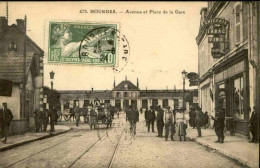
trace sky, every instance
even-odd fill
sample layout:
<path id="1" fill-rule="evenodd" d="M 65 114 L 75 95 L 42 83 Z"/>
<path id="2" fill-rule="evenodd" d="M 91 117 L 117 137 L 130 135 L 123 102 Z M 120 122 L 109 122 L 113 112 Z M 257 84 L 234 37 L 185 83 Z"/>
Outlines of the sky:
<path id="1" fill-rule="evenodd" d="M 139 80 L 139 85 L 140 89 L 164 89 L 173 89 L 175 85 L 177 89 L 182 89 L 183 83 L 181 72 L 185 69 L 188 72 L 198 72 L 198 48 L 195 39 L 199 32 L 200 14 L 200 9 L 207 6 L 207 2 L 9 2 L 9 25 L 16 24 L 16 19 L 23 19 L 27 14 L 27 34 L 37 45 L 43 49 L 45 53 L 44 64 L 44 86 L 50 86 L 50 80 L 49 71 L 55 71 L 54 89 L 61 90 L 90 90 L 93 86 L 94 90 L 113 89 L 114 77 L 117 84 L 126 78 L 136 84 L 137 77 Z M 126 36 L 130 46 L 130 57 L 128 63 L 121 72 L 117 73 L 113 72 L 112 68 L 106 68 L 98 66 L 76 65 L 54 65 L 48 64 L 48 49 L 47 45 L 48 37 L 46 34 L 49 20 L 56 21 L 90 22 L 107 23 L 120 23 L 120 32 Z M 115 10 L 117 14 L 80 13 L 79 10 L 92 10 L 95 9 L 102 9 Z M 0 16 L 6 16 L 6 2 L 0 2 Z M 143 11 L 147 10 L 149 14 L 127 14 L 125 10 L 134 11 Z M 158 14 L 150 13 L 150 10 L 159 11 L 167 10 L 168 14 Z M 197 88 L 195 87 L 189 87 L 189 83 L 186 79 L 186 88 Z M 169 14 L 169 10 L 173 11 L 173 14 Z M 178 14 L 174 13 L 179 10 Z"/>

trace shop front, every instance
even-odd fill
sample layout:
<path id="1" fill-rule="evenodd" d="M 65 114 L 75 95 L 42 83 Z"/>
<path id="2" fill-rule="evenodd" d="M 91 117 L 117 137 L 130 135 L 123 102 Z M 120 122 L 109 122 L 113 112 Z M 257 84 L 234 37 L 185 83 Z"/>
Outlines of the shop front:
<path id="1" fill-rule="evenodd" d="M 216 69 L 214 78 L 215 92 L 215 104 L 216 110 L 225 109 L 226 117 L 226 127 L 228 131 L 232 134 L 237 133 L 248 135 L 249 108 L 249 92 L 248 87 L 249 89 L 248 73 L 247 69 L 248 63 L 246 57 L 241 57 L 244 58 L 239 60 L 233 61 L 229 61 L 231 62 L 224 64 L 223 62 L 222 66 Z"/>

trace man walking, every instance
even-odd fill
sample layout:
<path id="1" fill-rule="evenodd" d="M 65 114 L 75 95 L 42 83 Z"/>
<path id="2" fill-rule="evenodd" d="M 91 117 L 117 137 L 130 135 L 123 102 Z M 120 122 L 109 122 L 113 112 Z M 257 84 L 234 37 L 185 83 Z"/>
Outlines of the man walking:
<path id="1" fill-rule="evenodd" d="M 147 117 L 148 123 L 148 134 L 150 131 L 150 126 L 152 126 L 152 132 L 154 132 L 154 122 L 156 117 L 154 109 L 153 109 L 151 105 L 150 108 L 148 111 Z"/>
<path id="2" fill-rule="evenodd" d="M 42 115 L 39 109 L 36 109 L 34 112 L 34 116 L 35 122 L 36 132 L 39 132 L 42 128 Z"/>
<path id="3" fill-rule="evenodd" d="M 251 117 L 249 123 L 250 131 L 252 134 L 252 140 L 249 142 L 252 143 L 257 142 L 259 138 L 259 114 L 258 114 L 256 106 L 254 106 L 253 109 Z"/>
<path id="4" fill-rule="evenodd" d="M 46 132 L 47 131 L 47 127 L 49 120 L 49 116 L 48 118 L 49 114 L 49 113 L 47 109 L 46 108 L 43 112 L 42 117 L 43 127 L 43 131 Z"/>
<path id="5" fill-rule="evenodd" d="M 139 122 L 139 114 L 138 110 L 133 107 L 135 106 L 130 105 L 129 118 L 130 126 L 130 128 L 133 132 L 135 136 L 136 134 L 136 122 Z"/>
<path id="6" fill-rule="evenodd" d="M 158 109 L 157 117 L 157 123 L 158 137 L 162 137 L 163 133 L 164 121 L 163 120 L 164 112 L 162 108 L 161 110 L 161 106 L 158 106 L 158 107 L 157 111 Z"/>
<path id="7" fill-rule="evenodd" d="M 217 143 L 224 143 L 224 127 L 225 113 L 225 109 L 223 108 L 218 112 L 216 112 L 216 117 L 211 116 L 211 117 L 214 121 L 214 125 L 216 134 L 218 138 L 218 140 L 214 142 Z"/>
<path id="8" fill-rule="evenodd" d="M 169 140 L 168 139 L 169 131 L 171 132 L 171 140 L 174 141 L 174 138 L 173 138 L 175 131 L 175 116 L 173 112 L 172 110 L 171 112 L 170 106 L 168 106 L 166 111 L 165 112 L 164 116 L 165 130 L 165 141 Z"/>
<path id="9" fill-rule="evenodd" d="M 80 111 L 78 106 L 76 106 L 74 110 L 74 112 L 76 120 L 76 126 L 78 127 L 79 126 L 80 118 Z"/>
<path id="10" fill-rule="evenodd" d="M 7 108 L 7 104 L 5 101 L 3 104 L 3 109 L 0 109 L 0 120 L 2 135 L 3 138 L 4 136 L 4 140 L 2 141 L 5 145 L 6 144 L 7 138 L 8 136 L 10 123 L 13 118 L 13 116 L 11 110 Z"/>
<path id="11" fill-rule="evenodd" d="M 198 137 L 199 137 L 203 136 L 201 134 L 201 128 L 203 120 L 203 114 L 204 116 L 203 112 L 202 112 L 200 107 L 197 107 L 199 108 L 195 111 L 196 115 L 195 122 L 198 133 Z"/>
<path id="12" fill-rule="evenodd" d="M 194 110 L 194 107 L 191 107 L 191 109 L 189 113 L 189 119 L 190 117 L 189 122 L 190 126 L 194 128 L 193 129 L 196 127 L 195 122 L 196 114 Z"/>

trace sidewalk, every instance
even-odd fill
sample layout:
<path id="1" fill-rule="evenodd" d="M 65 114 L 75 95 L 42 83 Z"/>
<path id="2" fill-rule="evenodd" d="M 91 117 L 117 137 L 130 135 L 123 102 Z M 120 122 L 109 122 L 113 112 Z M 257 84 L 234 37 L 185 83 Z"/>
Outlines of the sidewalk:
<path id="1" fill-rule="evenodd" d="M 72 129 L 70 127 L 59 125 L 55 125 L 55 132 L 50 133 L 48 129 L 47 132 L 38 132 L 40 133 L 32 132 L 28 132 L 24 134 L 20 135 L 16 135 L 8 137 L 7 139 L 7 143 L 5 144 L 1 142 L 0 143 L 0 151 L 2 151 L 10 149 L 27 143 L 39 140 L 44 139 L 57 135 L 67 132 Z"/>
<path id="2" fill-rule="evenodd" d="M 218 152 L 223 154 L 230 158 L 234 159 L 240 163 L 249 167 L 259 167 L 259 144 L 253 143 L 249 143 L 247 139 L 234 136 L 225 135 L 225 141 L 223 144 L 219 143 L 214 143 L 217 139 L 214 129 L 202 129 L 202 137 L 197 137 L 197 131 L 196 129 L 188 128 L 187 131 L 187 137 L 192 140 L 193 140 L 197 143 L 215 150 Z"/>

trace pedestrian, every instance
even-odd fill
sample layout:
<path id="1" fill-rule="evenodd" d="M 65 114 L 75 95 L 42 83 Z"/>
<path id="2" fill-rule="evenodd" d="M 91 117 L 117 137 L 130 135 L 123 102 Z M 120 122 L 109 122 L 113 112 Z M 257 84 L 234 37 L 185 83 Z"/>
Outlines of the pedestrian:
<path id="1" fill-rule="evenodd" d="M 34 112 L 35 127 L 36 132 L 39 132 L 40 128 L 41 130 L 42 124 L 42 115 L 39 109 L 36 109 Z"/>
<path id="2" fill-rule="evenodd" d="M 55 116 L 54 109 L 53 108 L 49 110 L 50 124 L 51 127 L 50 132 L 54 132 L 55 130 L 54 126 L 55 122 Z"/>
<path id="3" fill-rule="evenodd" d="M 168 140 L 169 130 L 171 134 L 171 140 L 174 141 L 174 138 L 173 137 L 175 133 L 175 116 L 173 112 L 170 108 L 170 107 L 169 105 L 165 111 L 164 115 L 165 131 L 165 140 L 166 142 Z"/>
<path id="4" fill-rule="evenodd" d="M 257 142 L 258 142 L 259 138 L 259 112 L 258 114 L 257 109 L 255 105 L 253 108 L 253 109 L 249 123 L 250 133 L 251 131 L 252 136 L 252 140 L 248 142 L 252 143 Z"/>
<path id="5" fill-rule="evenodd" d="M 201 128 L 203 121 L 203 114 L 204 116 L 203 112 L 202 112 L 200 107 L 198 107 L 195 112 L 196 114 L 195 122 L 198 134 L 197 138 L 198 137 L 201 137 L 202 136 L 201 132 Z"/>
<path id="6" fill-rule="evenodd" d="M 195 124 L 195 121 L 196 115 L 194 107 L 191 107 L 191 109 L 189 113 L 189 122 L 191 128 L 192 126 L 194 130 L 196 126 Z"/>
<path id="7" fill-rule="evenodd" d="M 155 112 L 153 108 L 152 107 L 151 105 L 150 108 L 148 111 L 147 117 L 148 123 L 148 132 L 150 132 L 150 126 L 152 126 L 152 132 L 156 132 L 154 130 L 154 122 L 156 118 Z"/>
<path id="8" fill-rule="evenodd" d="M 218 140 L 214 142 L 216 143 L 224 143 L 224 128 L 225 114 L 225 110 L 226 109 L 222 108 L 220 110 L 216 112 L 216 117 L 211 116 L 211 117 L 214 121 L 214 125 L 216 136 L 217 134 Z"/>
<path id="9" fill-rule="evenodd" d="M 148 109 L 147 107 L 144 114 L 145 116 L 144 115 L 145 118 L 146 126 L 148 126 Z"/>
<path id="10" fill-rule="evenodd" d="M 209 120 L 209 116 L 207 110 L 203 116 L 203 126 L 205 130 L 208 126 Z"/>
<path id="11" fill-rule="evenodd" d="M 183 135 L 183 140 L 186 141 L 186 136 L 187 122 L 184 112 L 182 109 L 178 109 L 176 115 L 177 131 L 180 141 L 182 141 L 182 137 Z"/>
<path id="12" fill-rule="evenodd" d="M 88 109 L 86 106 L 84 109 L 83 107 L 83 113 L 84 123 L 87 123 Z"/>
<path id="13" fill-rule="evenodd" d="M 0 121 L 2 136 L 5 139 L 1 141 L 4 143 L 5 145 L 6 143 L 9 132 L 9 127 L 11 122 L 13 118 L 13 115 L 10 109 L 7 108 L 7 103 L 6 102 L 2 103 L 3 105 L 3 109 L 0 109 Z"/>
<path id="14" fill-rule="evenodd" d="M 164 110 L 160 107 L 162 106 L 157 106 L 157 118 L 156 116 L 157 122 L 157 126 L 158 136 L 156 137 L 162 137 L 163 133 L 164 121 L 163 120 L 164 114 Z"/>
<path id="15" fill-rule="evenodd" d="M 46 132 L 47 130 L 47 126 L 49 122 L 49 116 L 48 118 L 49 114 L 49 111 L 46 109 L 45 109 L 42 114 L 42 118 L 43 128 L 43 132 Z"/>
<path id="16" fill-rule="evenodd" d="M 129 115 L 130 128 L 131 130 L 134 134 L 135 136 L 136 134 L 136 123 L 139 122 L 139 114 L 138 110 L 133 107 L 135 106 L 130 105 L 129 108 L 130 108 Z"/>
<path id="17" fill-rule="evenodd" d="M 70 109 L 69 114 L 70 112 L 70 116 L 69 120 L 71 123 L 71 117 L 73 120 L 74 121 L 75 116 L 74 109 Z"/>
<path id="18" fill-rule="evenodd" d="M 80 111 L 78 106 L 77 105 L 74 109 L 74 112 L 76 120 L 76 126 L 78 127 L 79 126 L 80 118 Z"/>
<path id="19" fill-rule="evenodd" d="M 120 116 L 120 109 L 119 108 L 115 108 L 114 106 L 112 107 L 116 110 L 114 111 L 117 111 L 117 115 L 119 119 Z"/>

